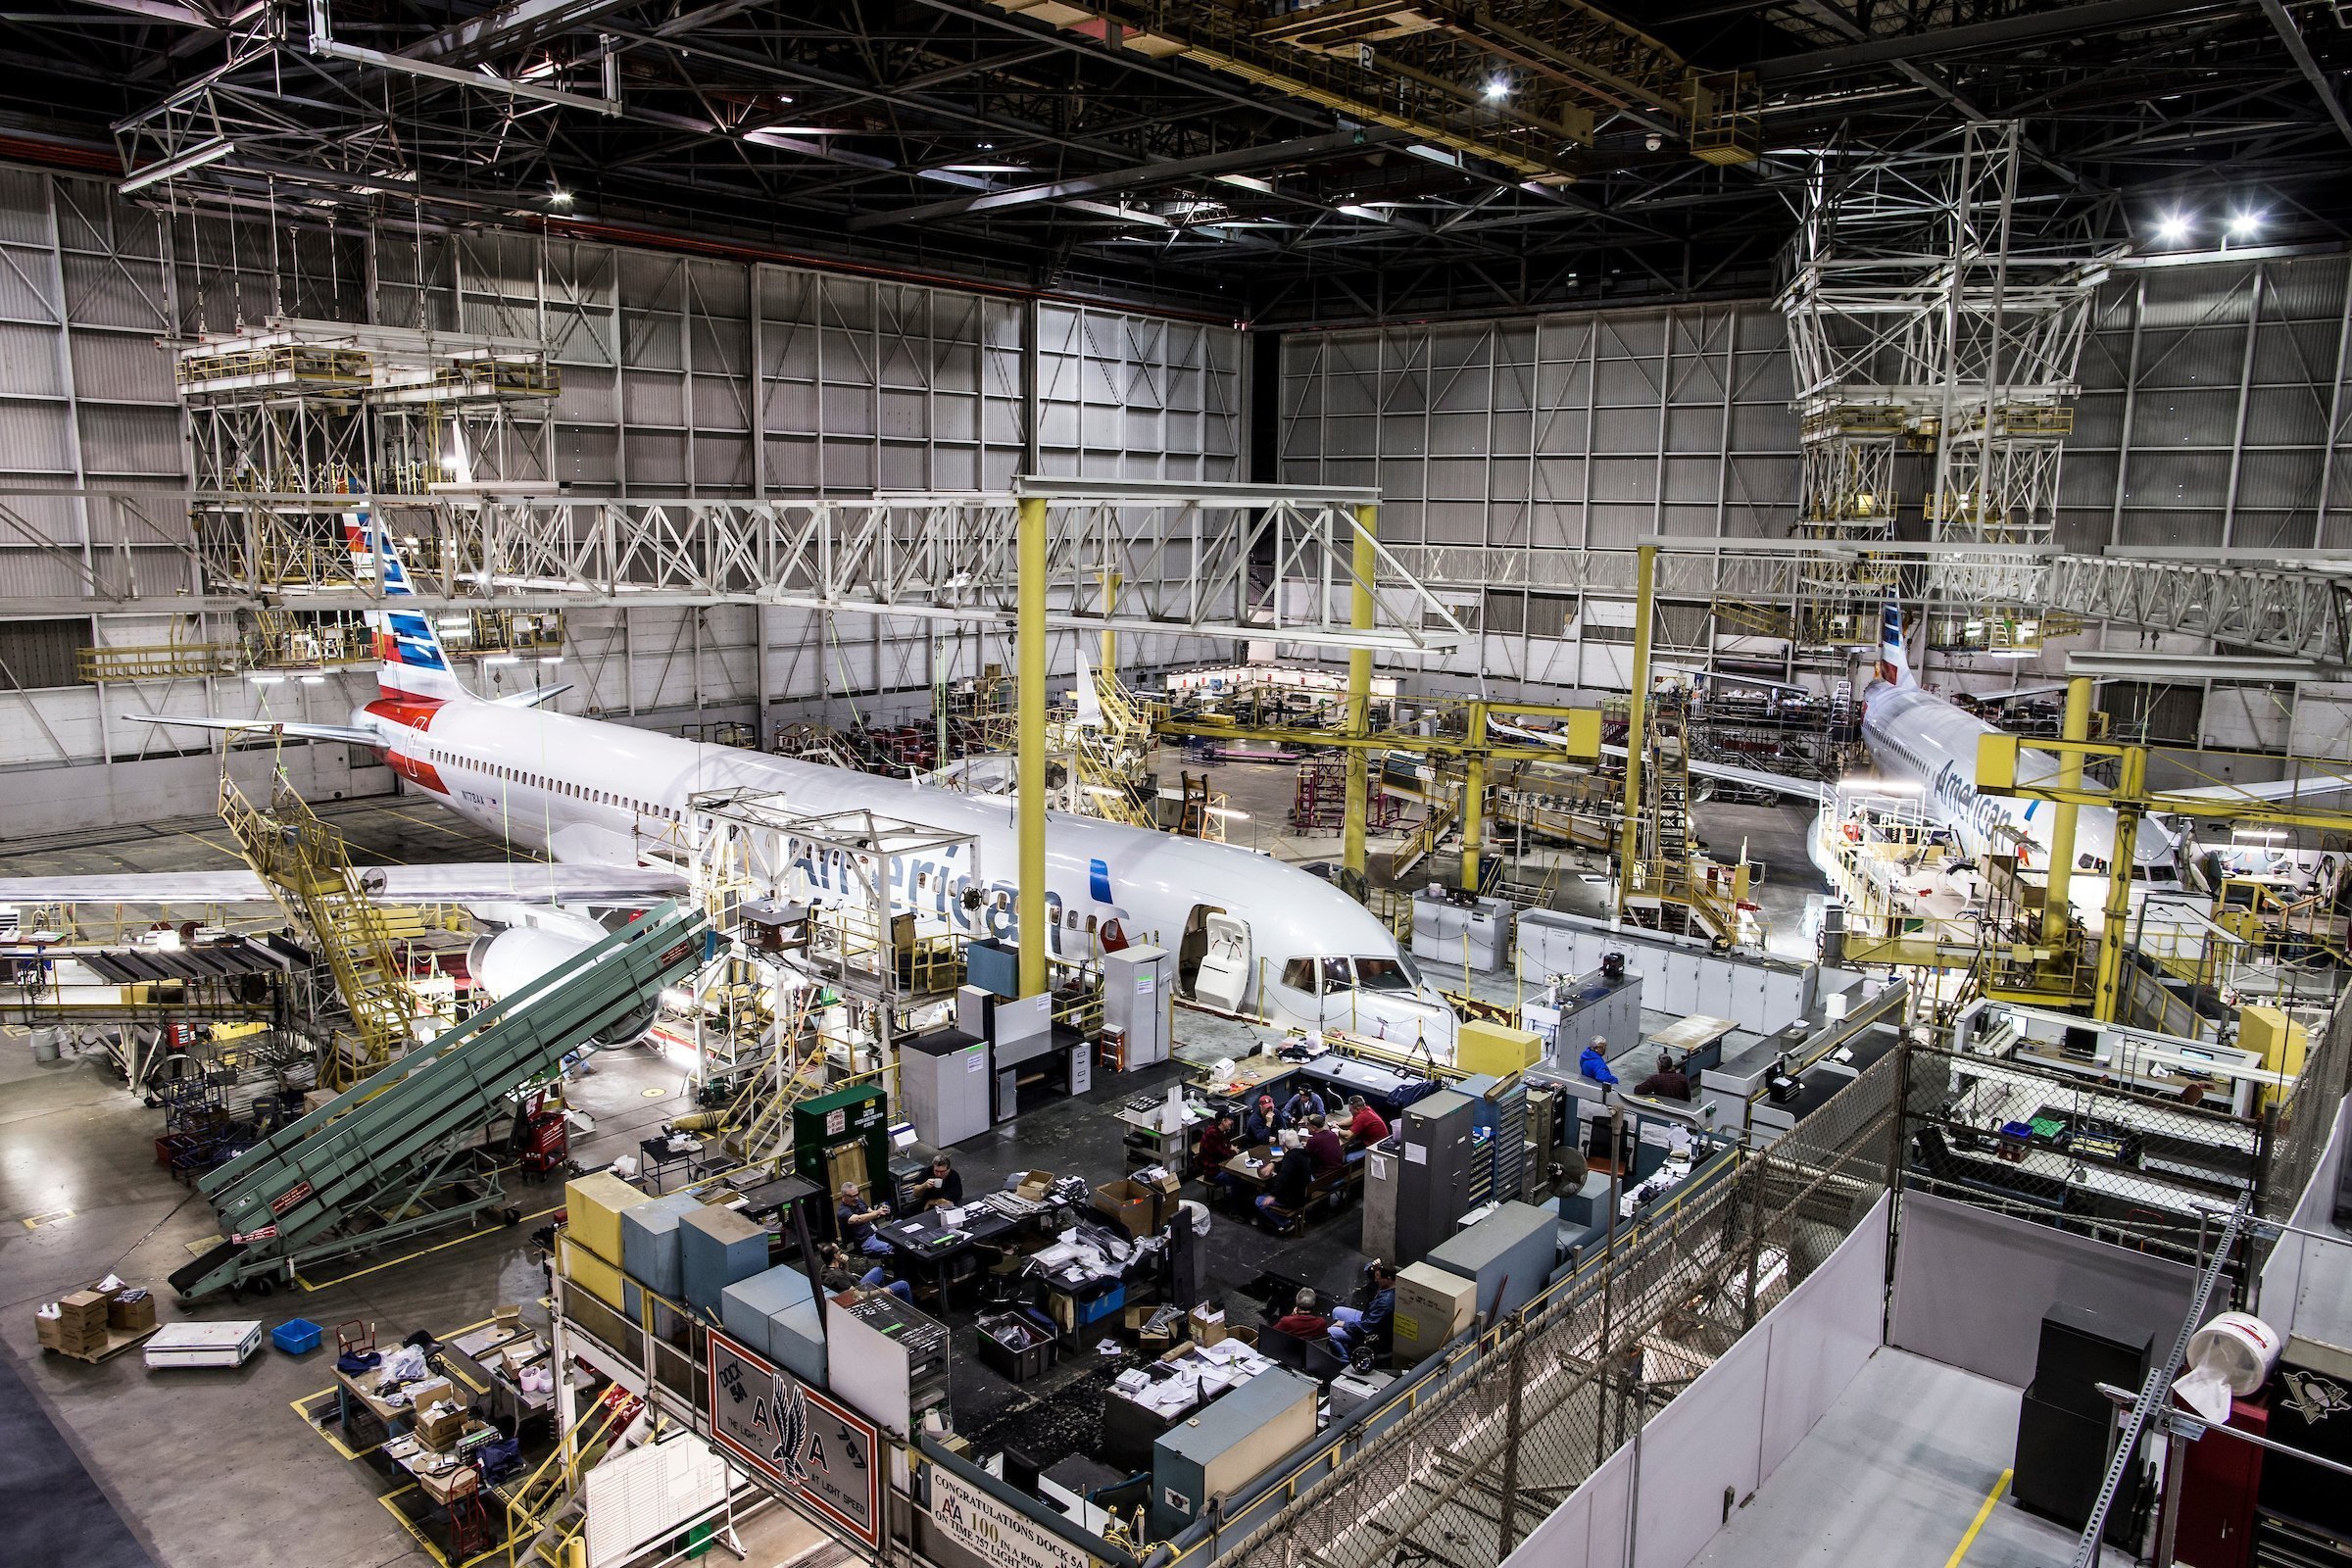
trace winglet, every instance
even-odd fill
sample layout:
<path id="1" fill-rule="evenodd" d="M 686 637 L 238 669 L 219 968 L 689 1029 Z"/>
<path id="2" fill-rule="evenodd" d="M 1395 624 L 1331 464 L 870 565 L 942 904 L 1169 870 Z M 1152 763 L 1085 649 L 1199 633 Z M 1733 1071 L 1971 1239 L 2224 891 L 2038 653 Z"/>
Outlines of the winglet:
<path id="1" fill-rule="evenodd" d="M 547 703 L 572 689 L 572 682 L 558 685 L 541 687 L 501 696 L 491 700 L 493 706 L 522 709 L 537 707 Z"/>

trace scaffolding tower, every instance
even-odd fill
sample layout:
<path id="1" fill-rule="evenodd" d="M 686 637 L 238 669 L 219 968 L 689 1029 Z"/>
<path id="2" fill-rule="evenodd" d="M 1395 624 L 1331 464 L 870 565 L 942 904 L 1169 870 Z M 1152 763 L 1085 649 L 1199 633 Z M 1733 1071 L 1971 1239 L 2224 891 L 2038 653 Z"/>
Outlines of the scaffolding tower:
<path id="1" fill-rule="evenodd" d="M 2108 256 L 2076 204 L 2021 204 L 2022 129 L 2016 121 L 1969 122 L 1908 150 L 1835 148 L 1820 158 L 1807 186 L 1782 309 L 1788 320 L 1804 458 L 1798 536 L 1852 542 L 1889 536 L 1900 500 L 1904 451 L 1931 458 L 1919 505 L 1932 540 L 1960 550 L 1929 570 L 1932 597 L 1977 610 L 2033 603 L 2037 565 L 2014 553 L 1968 556 L 1966 546 L 2049 545 L 2054 535 L 2062 441 L 2071 429 L 2078 359 Z M 1826 606 L 1883 597 L 1892 566 L 1864 553 L 1848 567 L 1827 566 L 1817 586 Z"/>

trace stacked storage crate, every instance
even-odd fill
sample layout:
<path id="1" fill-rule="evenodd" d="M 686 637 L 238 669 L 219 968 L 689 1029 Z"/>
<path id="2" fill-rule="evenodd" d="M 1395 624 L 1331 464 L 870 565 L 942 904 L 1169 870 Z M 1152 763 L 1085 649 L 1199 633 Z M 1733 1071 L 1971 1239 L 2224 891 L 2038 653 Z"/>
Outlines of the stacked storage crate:
<path id="1" fill-rule="evenodd" d="M 625 1212 L 654 1200 L 650 1196 L 610 1172 L 600 1172 L 566 1183 L 566 1221 L 558 1244 L 558 1270 L 576 1287 L 610 1305 L 616 1312 L 625 1310 L 621 1217 Z"/>

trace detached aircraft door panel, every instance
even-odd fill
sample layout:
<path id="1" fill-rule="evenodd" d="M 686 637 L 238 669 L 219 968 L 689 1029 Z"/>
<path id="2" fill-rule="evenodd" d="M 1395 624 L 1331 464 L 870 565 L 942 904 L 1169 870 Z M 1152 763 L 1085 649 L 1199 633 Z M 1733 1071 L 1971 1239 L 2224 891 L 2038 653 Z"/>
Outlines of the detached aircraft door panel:
<path id="1" fill-rule="evenodd" d="M 1220 910 L 1208 913 L 1204 926 L 1205 948 L 1193 986 L 1195 1000 L 1227 1012 L 1243 1012 L 1250 988 L 1250 939 L 1248 923 Z"/>

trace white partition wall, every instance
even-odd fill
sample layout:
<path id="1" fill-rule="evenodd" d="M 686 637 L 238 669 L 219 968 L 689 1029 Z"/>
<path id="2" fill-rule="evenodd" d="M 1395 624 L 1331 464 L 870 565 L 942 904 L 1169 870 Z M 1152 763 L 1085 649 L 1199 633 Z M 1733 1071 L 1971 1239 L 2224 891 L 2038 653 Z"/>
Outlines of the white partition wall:
<path id="1" fill-rule="evenodd" d="M 1755 1492 L 1835 1402 L 1880 1345 L 1888 1238 L 1888 1201 L 1883 1194 L 1872 1211 L 1822 1264 L 1538 1526 L 1506 1560 L 1506 1568 L 1686 1568 L 1721 1528 L 1726 1488 L 1737 1500 Z"/>

